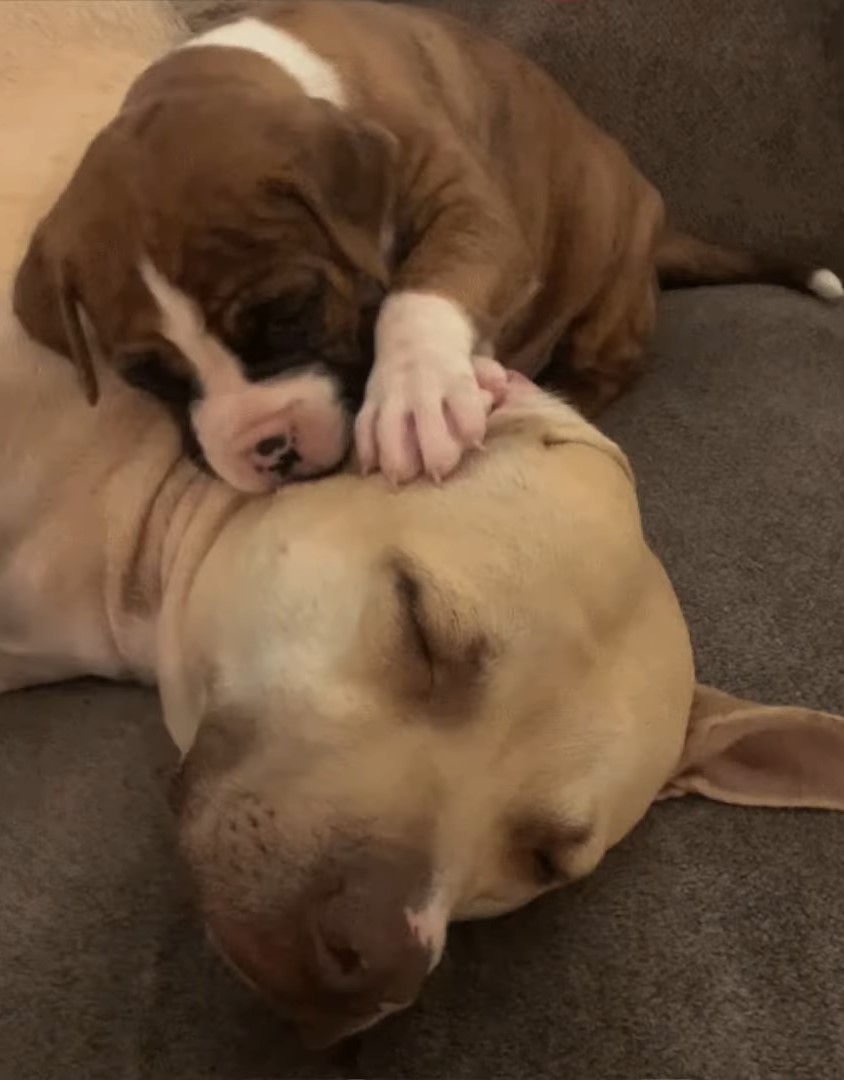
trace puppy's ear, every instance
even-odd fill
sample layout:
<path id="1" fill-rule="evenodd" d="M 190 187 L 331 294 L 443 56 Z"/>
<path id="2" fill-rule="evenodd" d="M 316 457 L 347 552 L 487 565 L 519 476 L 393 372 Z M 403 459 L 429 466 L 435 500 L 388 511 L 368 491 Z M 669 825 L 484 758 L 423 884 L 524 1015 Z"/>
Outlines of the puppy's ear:
<path id="1" fill-rule="evenodd" d="M 396 138 L 382 126 L 349 114 L 322 100 L 308 99 L 297 105 L 307 116 L 300 117 L 301 129 L 291 161 L 290 181 L 297 195 L 320 221 L 342 254 L 356 267 L 386 288 L 388 284 L 388 269 L 384 242 L 396 201 L 398 145 Z"/>
<path id="2" fill-rule="evenodd" d="M 36 233 L 15 279 L 13 297 L 13 310 L 28 333 L 38 342 L 71 359 L 77 371 L 83 391 L 89 403 L 93 405 L 99 400 L 99 390 L 90 341 L 90 328 L 85 325 L 85 315 L 68 267 L 62 260 L 54 259 L 46 253 L 43 237 Z"/>
<path id="3" fill-rule="evenodd" d="M 735 698 L 709 687 L 697 685 L 693 699 L 685 747 L 675 774 L 659 797 L 668 798 L 693 793 L 735 805 L 789 807 L 844 810 L 844 717 L 798 707 L 766 706 Z"/>

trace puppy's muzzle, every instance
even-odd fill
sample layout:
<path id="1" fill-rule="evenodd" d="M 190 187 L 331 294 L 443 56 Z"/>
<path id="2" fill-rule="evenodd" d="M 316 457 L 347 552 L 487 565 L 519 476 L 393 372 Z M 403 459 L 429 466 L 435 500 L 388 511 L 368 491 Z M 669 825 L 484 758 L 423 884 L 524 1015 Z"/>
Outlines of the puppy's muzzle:
<path id="1" fill-rule="evenodd" d="M 346 457 L 351 441 L 351 414 L 335 380 L 319 370 L 302 370 L 259 382 L 243 382 L 225 389 L 208 392 L 192 404 L 190 414 L 191 424 L 208 466 L 222 479 L 238 490 L 255 494 L 271 491 L 287 481 L 321 476 L 337 468 Z"/>

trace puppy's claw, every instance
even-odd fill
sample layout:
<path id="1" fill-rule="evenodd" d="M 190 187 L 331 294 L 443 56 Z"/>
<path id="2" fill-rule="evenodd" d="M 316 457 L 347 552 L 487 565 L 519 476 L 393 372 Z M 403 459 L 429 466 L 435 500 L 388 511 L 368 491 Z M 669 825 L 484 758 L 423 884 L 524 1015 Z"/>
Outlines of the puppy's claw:
<path id="1" fill-rule="evenodd" d="M 431 479 L 437 487 L 441 487 L 443 482 L 442 476 L 439 470 L 433 469 L 435 470 L 431 470 L 429 474 Z"/>

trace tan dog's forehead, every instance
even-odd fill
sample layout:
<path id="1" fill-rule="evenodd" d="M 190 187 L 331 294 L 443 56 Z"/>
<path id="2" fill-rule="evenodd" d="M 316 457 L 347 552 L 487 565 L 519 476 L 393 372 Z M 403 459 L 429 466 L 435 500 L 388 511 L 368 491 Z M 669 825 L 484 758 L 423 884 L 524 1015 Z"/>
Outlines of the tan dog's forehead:
<path id="1" fill-rule="evenodd" d="M 325 640 L 326 666 L 335 664 L 328 643 L 336 637 L 353 638 L 355 631 L 384 616 L 386 609 L 403 603 L 427 612 L 454 650 L 461 644 L 494 653 L 502 642 L 516 648 L 521 631 L 541 640 L 550 621 L 562 629 L 578 606 L 586 583 L 580 571 L 585 559 L 565 542 L 571 525 L 564 519 L 568 504 L 555 488 L 554 455 L 566 452 L 543 447 L 494 461 L 495 446 L 488 451 L 489 460 L 478 458 L 450 483 L 448 492 L 422 484 L 386 498 L 378 480 L 368 487 L 342 477 L 298 496 L 289 541 L 282 534 L 275 545 L 254 552 L 249 574 L 265 581 L 278 581 L 303 649 L 311 632 Z M 236 634 L 246 642 L 264 635 L 260 615 L 251 610 Z M 283 629 L 272 595 L 264 594 L 273 629 Z M 580 521 L 582 536 L 590 522 Z M 581 626 L 571 627 L 579 640 Z"/>
<path id="2" fill-rule="evenodd" d="M 256 724 L 265 750 L 244 766 L 250 786 L 276 794 L 294 847 L 299 822 L 313 836 L 318 820 L 330 831 L 352 821 L 369 821 L 372 839 L 424 835 L 428 857 L 458 913 L 485 914 L 523 903 L 545 887 L 589 871 L 605 849 L 607 825 L 594 801 L 595 774 L 610 736 L 581 709 L 586 682 L 601 675 L 596 662 L 605 633 L 623 618 L 618 609 L 641 544 L 634 494 L 628 476 L 611 457 L 591 447 L 546 445 L 539 431 L 500 434 L 442 490 L 421 484 L 394 495 L 377 480 L 367 484 L 342 476 L 299 491 L 285 509 L 285 493 L 249 512 L 242 525 L 251 535 L 248 560 L 234 530 L 212 560 L 207 580 L 219 582 L 224 569 L 239 591 L 256 597 L 255 605 L 225 605 L 198 589 L 193 618 L 227 643 L 214 660 L 214 702 Z M 532 853 L 540 849 L 550 865 L 546 882 L 537 873 Z M 606 493 L 584 503 L 583 492 L 595 486 Z"/>

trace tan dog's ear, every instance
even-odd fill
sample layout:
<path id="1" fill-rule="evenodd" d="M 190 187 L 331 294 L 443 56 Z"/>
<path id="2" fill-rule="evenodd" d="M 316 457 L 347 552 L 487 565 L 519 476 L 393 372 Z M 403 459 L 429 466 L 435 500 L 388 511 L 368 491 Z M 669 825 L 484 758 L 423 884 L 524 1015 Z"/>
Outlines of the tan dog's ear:
<path id="1" fill-rule="evenodd" d="M 571 444 L 585 444 L 608 455 L 617 463 L 631 484 L 635 487 L 635 478 L 628 458 L 616 443 L 603 434 L 588 420 L 567 403 L 553 394 L 541 391 L 518 375 L 519 382 L 529 385 L 530 389 L 527 396 L 519 393 L 518 384 L 515 394 L 509 391 L 503 402 L 489 417 L 489 433 L 499 435 L 536 433 L 544 445 L 550 447 Z"/>
<path id="2" fill-rule="evenodd" d="M 670 798 L 692 793 L 733 804 L 752 806 L 791 807 L 844 810 L 844 717 L 797 707 L 763 705 L 741 700 L 709 687 L 697 685 L 693 699 L 685 747 L 677 771 L 659 798 Z"/>
<path id="3" fill-rule="evenodd" d="M 396 200 L 398 144 L 394 136 L 381 126 L 349 114 L 322 100 L 307 99 L 298 106 L 309 115 L 302 117 L 302 134 L 292 158 L 292 186 L 329 234 L 339 250 L 350 262 L 384 287 L 388 285 L 388 271 L 383 242 Z"/>
<path id="4" fill-rule="evenodd" d="M 38 342 L 71 359 L 77 371 L 84 394 L 91 405 L 99 400 L 99 389 L 88 334 L 84 325 L 80 300 L 65 264 L 46 255 L 42 236 L 35 234 L 14 282 L 13 310 L 28 333 Z"/>

